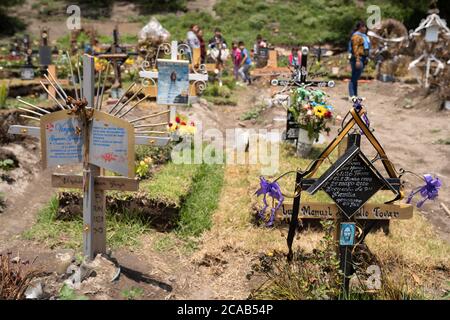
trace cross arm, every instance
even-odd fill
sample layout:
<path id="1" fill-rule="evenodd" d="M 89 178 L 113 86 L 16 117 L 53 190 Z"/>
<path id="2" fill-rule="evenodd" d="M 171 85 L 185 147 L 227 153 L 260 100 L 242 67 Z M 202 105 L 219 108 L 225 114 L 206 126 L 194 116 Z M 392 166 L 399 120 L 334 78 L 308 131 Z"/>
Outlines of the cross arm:
<path id="1" fill-rule="evenodd" d="M 170 141 L 170 137 L 163 137 L 135 135 L 135 145 L 152 145 L 161 147 L 167 145 Z M 14 134 L 27 135 L 35 137 L 40 138 L 40 128 L 36 127 L 17 125 L 13 125 L 9 127 L 8 134 Z"/>
<path id="2" fill-rule="evenodd" d="M 189 73 L 189 81 L 206 81 L 208 80 L 208 76 L 209 75 L 205 74 Z M 140 71 L 138 75 L 142 78 L 154 79 L 158 79 L 158 72 L 156 71 Z"/>

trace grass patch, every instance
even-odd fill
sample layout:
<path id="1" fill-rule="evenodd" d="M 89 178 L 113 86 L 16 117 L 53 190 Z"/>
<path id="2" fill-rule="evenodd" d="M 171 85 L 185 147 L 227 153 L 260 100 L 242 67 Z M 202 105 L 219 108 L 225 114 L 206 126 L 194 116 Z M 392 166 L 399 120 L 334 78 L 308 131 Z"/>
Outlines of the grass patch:
<path id="1" fill-rule="evenodd" d="M 212 221 L 211 217 L 213 213 L 217 208 L 220 194 L 224 181 L 224 167 L 221 165 L 216 165 L 202 164 L 193 179 L 194 187 L 182 207 L 180 214 L 180 219 L 177 230 L 177 234 L 184 238 L 191 237 L 196 237 L 202 234 L 204 230 L 209 230 L 212 225 Z"/>
<path id="2" fill-rule="evenodd" d="M 144 289 L 137 287 L 131 287 L 130 289 L 126 289 L 121 292 L 121 294 L 125 299 L 130 300 L 134 300 L 140 297 L 144 294 Z"/>
<path id="3" fill-rule="evenodd" d="M 256 121 L 261 115 L 261 114 L 264 110 L 264 106 L 260 105 L 261 106 L 256 106 L 242 114 L 240 118 L 242 121 L 255 119 Z"/>
<path id="4" fill-rule="evenodd" d="M 433 143 L 435 144 L 446 145 L 450 145 L 450 138 L 446 138 L 448 139 L 438 139 L 438 140 Z"/>
<path id="5" fill-rule="evenodd" d="M 61 246 L 66 248 L 81 249 L 82 243 L 82 230 L 83 222 L 80 216 L 70 221 L 66 221 L 56 220 L 56 216 L 59 205 L 58 201 L 56 197 L 52 197 L 48 205 L 41 210 L 38 214 L 37 223 L 22 234 L 25 239 L 39 241 L 52 248 Z M 128 247 L 136 247 L 140 246 L 139 237 L 148 230 L 147 224 L 142 220 L 134 217 L 130 214 L 125 213 L 121 215 L 113 214 L 107 212 L 106 216 L 107 234 L 107 243 L 111 248 Z"/>
<path id="6" fill-rule="evenodd" d="M 60 290 L 58 299 L 61 300 L 88 300 L 90 299 L 86 296 L 82 295 L 78 295 L 75 291 L 75 290 L 69 287 L 65 284 L 64 284 Z"/>
<path id="7" fill-rule="evenodd" d="M 218 83 L 210 83 L 202 94 L 202 96 L 208 101 L 216 105 L 229 105 L 233 106 L 237 105 L 237 99 L 232 95 L 233 91 L 236 87 L 235 81 L 231 76 L 226 76 L 222 78 L 223 84 L 221 87 Z"/>
<path id="8" fill-rule="evenodd" d="M 189 12 L 182 14 L 174 13 L 156 16 L 161 23 L 171 34 L 174 39 L 184 39 L 190 24 L 194 21 L 205 31 L 204 39 L 211 39 L 214 28 L 219 25 L 227 41 L 243 40 L 249 48 L 255 40 L 256 35 L 260 34 L 272 44 L 281 45 L 298 45 L 301 38 L 301 45 L 307 45 L 326 42 L 330 42 L 345 45 L 348 40 L 348 34 L 357 19 L 367 19 L 366 5 L 360 5 L 354 1 L 341 0 L 327 1 L 323 0 L 309 1 L 272 1 L 268 3 L 264 0 L 220 0 L 213 6 L 218 18 L 214 18 L 208 13 L 203 11 L 199 12 Z M 377 2 L 384 17 L 394 18 L 405 22 L 408 29 L 413 28 L 420 22 L 420 18 L 426 15 L 427 7 L 426 2 L 407 3 L 383 0 Z M 148 19 L 143 17 L 143 21 L 147 23 Z"/>
<path id="9" fill-rule="evenodd" d="M 183 202 L 191 191 L 193 183 L 193 178 L 198 169 L 199 165 L 181 164 L 176 164 L 172 162 L 169 162 L 159 171 L 155 175 L 152 180 L 146 180 L 141 182 L 140 187 L 141 190 L 148 192 L 150 198 L 158 202 L 161 202 L 174 207 L 180 207 Z"/>

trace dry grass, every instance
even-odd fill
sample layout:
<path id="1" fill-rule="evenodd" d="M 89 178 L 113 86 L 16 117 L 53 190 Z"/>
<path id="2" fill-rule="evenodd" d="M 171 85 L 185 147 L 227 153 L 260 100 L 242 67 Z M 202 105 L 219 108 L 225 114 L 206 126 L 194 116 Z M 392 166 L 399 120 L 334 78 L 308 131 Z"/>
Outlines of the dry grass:
<path id="1" fill-rule="evenodd" d="M 14 300 L 25 299 L 25 291 L 32 280 L 37 276 L 37 272 L 30 268 L 30 264 L 26 261 L 24 262 L 20 261 L 13 261 L 11 253 L 6 253 L 0 254 L 0 300 Z"/>

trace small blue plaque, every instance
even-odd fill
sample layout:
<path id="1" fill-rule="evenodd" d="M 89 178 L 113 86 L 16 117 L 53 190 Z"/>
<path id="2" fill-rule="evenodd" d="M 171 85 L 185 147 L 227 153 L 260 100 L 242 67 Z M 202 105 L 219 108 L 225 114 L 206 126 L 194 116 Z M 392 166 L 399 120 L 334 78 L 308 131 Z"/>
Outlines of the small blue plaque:
<path id="1" fill-rule="evenodd" d="M 355 231 L 355 223 L 341 223 L 340 227 L 340 245 L 343 246 L 349 246 L 354 245 Z"/>

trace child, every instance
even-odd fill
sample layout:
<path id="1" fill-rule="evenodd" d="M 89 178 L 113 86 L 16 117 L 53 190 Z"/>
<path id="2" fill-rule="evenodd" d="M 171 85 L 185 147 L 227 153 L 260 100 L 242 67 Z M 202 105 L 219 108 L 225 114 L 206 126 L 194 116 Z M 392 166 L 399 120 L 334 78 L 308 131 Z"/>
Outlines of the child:
<path id="1" fill-rule="evenodd" d="M 239 73 L 238 73 L 241 62 L 242 57 L 241 55 L 241 51 L 238 46 L 236 42 L 232 42 L 232 59 L 233 63 L 235 80 L 238 80 L 239 76 Z"/>
<path id="2" fill-rule="evenodd" d="M 301 61 L 302 57 L 301 53 L 298 48 L 299 47 L 294 47 L 293 49 L 292 47 L 291 53 L 289 56 L 289 65 L 294 68 L 302 66 L 301 65 Z"/>

